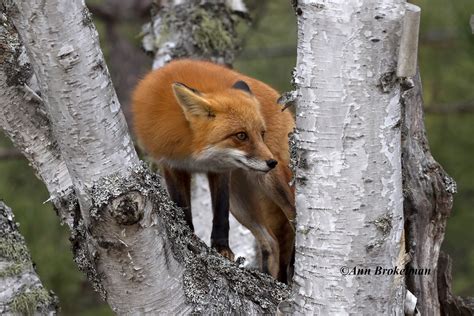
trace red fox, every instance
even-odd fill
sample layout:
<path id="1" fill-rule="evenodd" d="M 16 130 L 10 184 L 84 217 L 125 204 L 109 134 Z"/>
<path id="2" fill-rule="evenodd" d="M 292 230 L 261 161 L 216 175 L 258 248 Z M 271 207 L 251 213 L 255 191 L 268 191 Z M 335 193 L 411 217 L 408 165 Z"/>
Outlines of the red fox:
<path id="1" fill-rule="evenodd" d="M 171 199 L 184 210 L 186 222 L 193 231 L 190 192 L 191 174 L 195 172 L 207 172 L 211 194 L 213 213 L 213 224 L 210 245 L 223 255 L 232 260 L 234 256 L 228 244 L 229 222 L 229 209 L 239 222 L 249 229 L 256 238 L 260 251 L 260 269 L 283 282 L 287 282 L 287 270 L 293 255 L 294 233 L 293 221 L 295 217 L 294 190 L 289 184 L 292 175 L 288 166 L 289 160 L 288 135 L 294 130 L 293 116 L 287 111 L 283 112 L 276 102 L 280 94 L 266 84 L 219 65 L 208 62 L 184 59 L 171 62 L 165 66 L 149 73 L 134 90 L 132 107 L 134 131 L 139 142 L 146 152 L 160 164 Z"/>

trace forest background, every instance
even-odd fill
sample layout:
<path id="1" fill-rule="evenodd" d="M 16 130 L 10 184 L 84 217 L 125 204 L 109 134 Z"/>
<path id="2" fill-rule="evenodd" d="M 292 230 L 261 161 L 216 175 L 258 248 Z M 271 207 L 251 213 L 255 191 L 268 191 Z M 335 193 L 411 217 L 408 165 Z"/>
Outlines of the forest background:
<path id="1" fill-rule="evenodd" d="M 474 2 L 470 0 L 445 1 L 439 0 L 410 1 L 422 8 L 419 61 L 424 91 L 426 126 L 431 149 L 435 158 L 457 182 L 458 192 L 455 196 L 453 212 L 448 222 L 443 249 L 453 257 L 454 294 L 474 297 L 474 162 L 474 33 L 469 21 L 474 11 Z M 6 137 L 0 133 L 0 196 L 14 211 L 22 233 L 25 237 L 41 279 L 46 287 L 54 291 L 59 298 L 62 312 L 68 315 L 112 315 L 109 307 L 99 299 L 73 261 L 66 227 L 62 227 L 50 203 L 44 203 L 48 198 L 48 193 L 42 182 L 35 177 L 26 160 L 16 155 Z M 296 62 L 296 19 L 289 0 L 247 0 L 247 4 L 254 21 L 251 25 L 243 22 L 240 28 L 242 49 L 233 67 L 245 74 L 258 78 L 282 92 L 291 90 L 291 74 Z M 136 0 L 142 4 L 132 8 L 133 12 L 111 15 L 107 11 L 107 0 L 86 1 L 94 15 L 94 20 L 101 39 L 101 46 L 124 110 L 128 113 L 129 94 L 134 85 L 151 67 L 152 59 L 139 50 L 141 25 L 149 20 L 147 1 Z"/>

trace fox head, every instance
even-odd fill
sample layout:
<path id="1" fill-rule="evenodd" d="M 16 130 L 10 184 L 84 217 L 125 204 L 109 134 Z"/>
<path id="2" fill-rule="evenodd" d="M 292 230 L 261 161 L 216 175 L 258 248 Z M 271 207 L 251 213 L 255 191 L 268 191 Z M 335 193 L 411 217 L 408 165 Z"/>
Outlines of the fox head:
<path id="1" fill-rule="evenodd" d="M 253 171 L 267 172 L 275 167 L 277 163 L 264 141 L 266 128 L 264 120 L 260 112 L 260 104 L 245 81 L 237 81 L 234 85 L 223 91 L 203 93 L 180 83 L 174 83 L 172 86 L 174 94 L 192 131 L 193 153 L 193 159 L 200 165 L 207 164 L 210 168 L 224 171 L 240 168 Z"/>

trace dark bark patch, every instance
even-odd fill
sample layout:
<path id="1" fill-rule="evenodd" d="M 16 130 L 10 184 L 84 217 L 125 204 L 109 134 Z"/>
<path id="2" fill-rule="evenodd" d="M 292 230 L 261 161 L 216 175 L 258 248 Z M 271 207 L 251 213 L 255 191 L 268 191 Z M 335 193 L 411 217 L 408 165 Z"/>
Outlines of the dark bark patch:
<path id="1" fill-rule="evenodd" d="M 89 11 L 87 7 L 83 7 L 85 8 L 82 11 L 82 23 L 85 27 L 86 26 L 92 27 L 93 25 L 93 21 L 91 12 Z"/>
<path id="2" fill-rule="evenodd" d="M 1 19 L 0 20 L 0 63 L 2 66 L 2 70 L 6 75 L 6 82 L 8 86 L 16 86 L 21 87 L 30 79 L 33 74 L 31 66 L 27 61 L 23 46 L 13 25 L 7 18 L 7 16 L 2 12 L 0 12 Z M 20 58 L 21 55 L 25 58 Z"/>
<path id="3" fill-rule="evenodd" d="M 388 213 L 384 215 L 379 217 L 373 221 L 371 223 L 375 225 L 378 230 L 382 233 L 383 237 L 387 237 L 389 234 L 392 228 L 392 217 L 390 213 Z"/>
<path id="4" fill-rule="evenodd" d="M 116 198 L 110 203 L 110 207 L 108 207 L 110 213 L 120 225 L 131 225 L 136 223 L 140 221 L 143 217 L 143 212 L 144 202 L 142 196 L 137 192 L 127 192 L 127 193 Z"/>
<path id="5" fill-rule="evenodd" d="M 389 93 L 393 88 L 397 82 L 397 78 L 395 73 L 396 72 L 392 71 L 391 72 L 387 72 L 382 74 L 379 79 L 379 84 L 378 82 L 377 86 L 383 93 Z"/>
<path id="6" fill-rule="evenodd" d="M 71 248 L 73 255 L 73 259 L 81 272 L 85 273 L 93 288 L 100 296 L 105 301 L 107 297 L 107 293 L 102 284 L 102 279 L 100 275 L 97 271 L 95 262 L 96 258 L 96 254 L 88 249 L 89 241 L 87 235 L 87 229 L 84 224 L 77 198 L 72 188 L 69 190 L 65 191 L 61 197 L 57 198 L 52 201 L 55 209 L 58 214 L 65 214 L 61 218 L 62 222 L 64 222 L 71 218 L 73 219 L 73 223 L 69 240 L 71 243 Z M 61 212 L 57 211 L 61 208 Z"/>

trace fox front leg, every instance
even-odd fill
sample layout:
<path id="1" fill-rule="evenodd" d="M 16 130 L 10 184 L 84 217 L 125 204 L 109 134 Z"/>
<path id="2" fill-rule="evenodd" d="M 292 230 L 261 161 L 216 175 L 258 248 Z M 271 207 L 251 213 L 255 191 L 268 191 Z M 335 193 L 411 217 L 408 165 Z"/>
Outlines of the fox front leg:
<path id="1" fill-rule="evenodd" d="M 184 171 L 171 168 L 164 167 L 162 168 L 168 192 L 172 201 L 175 202 L 178 207 L 182 208 L 184 213 L 186 222 L 192 231 L 194 232 L 194 228 L 192 220 L 191 199 L 190 191 L 191 177 L 190 173 Z"/>
<path id="2" fill-rule="evenodd" d="M 211 247 L 215 248 L 219 253 L 230 260 L 234 261 L 234 255 L 232 251 L 229 247 L 229 177 L 230 179 L 229 173 L 207 173 L 211 194 L 213 214 L 213 222 L 211 236 Z"/>

